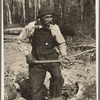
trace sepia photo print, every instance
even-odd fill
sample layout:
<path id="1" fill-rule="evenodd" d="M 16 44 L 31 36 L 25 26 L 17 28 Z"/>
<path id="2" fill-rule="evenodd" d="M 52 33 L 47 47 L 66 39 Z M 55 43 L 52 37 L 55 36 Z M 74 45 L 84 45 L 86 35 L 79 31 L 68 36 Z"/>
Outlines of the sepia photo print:
<path id="1" fill-rule="evenodd" d="M 97 4 L 96 0 L 2 0 L 3 6 L 2 10 L 3 12 L 3 33 L 2 31 L 3 37 L 3 67 L 2 65 L 4 80 L 3 78 L 4 83 L 3 94 L 4 95 L 2 99 L 7 100 L 97 100 L 97 63 L 96 55 L 97 47 L 96 49 L 97 44 L 96 21 L 96 4 Z"/>

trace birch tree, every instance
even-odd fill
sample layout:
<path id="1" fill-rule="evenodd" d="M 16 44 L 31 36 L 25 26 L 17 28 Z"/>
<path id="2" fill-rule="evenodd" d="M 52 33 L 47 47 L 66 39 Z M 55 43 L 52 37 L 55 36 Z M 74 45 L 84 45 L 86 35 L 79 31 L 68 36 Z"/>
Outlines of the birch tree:
<path id="1" fill-rule="evenodd" d="M 23 0 L 23 20 L 25 24 L 25 0 Z"/>
<path id="2" fill-rule="evenodd" d="M 12 24 L 12 20 L 11 11 L 9 5 L 10 4 L 7 5 L 8 11 L 8 22 L 10 26 Z"/>
<path id="3" fill-rule="evenodd" d="M 7 9 L 6 8 L 7 12 L 6 10 L 7 16 L 7 25 L 11 25 L 12 23 L 12 22 L 11 9 L 10 10 L 11 6 L 12 8 L 11 3 L 13 1 L 9 0 L 7 1 L 6 2 L 5 0 L 4 5 L 6 5 Z"/>

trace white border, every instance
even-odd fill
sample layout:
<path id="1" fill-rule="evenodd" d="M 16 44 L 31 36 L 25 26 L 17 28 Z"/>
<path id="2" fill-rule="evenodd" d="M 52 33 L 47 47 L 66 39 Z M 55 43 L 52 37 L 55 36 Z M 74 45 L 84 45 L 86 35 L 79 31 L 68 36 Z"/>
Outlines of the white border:
<path id="1" fill-rule="evenodd" d="M 99 61 L 98 57 L 99 55 L 99 49 L 98 51 L 99 47 L 98 49 L 99 45 L 99 0 L 95 0 L 96 5 L 95 6 L 96 14 L 95 15 L 96 19 L 95 23 L 96 21 L 96 28 L 95 26 L 96 30 L 96 75 L 97 73 L 96 78 L 96 85 L 97 83 L 96 90 L 96 94 L 97 100 L 99 100 L 99 96 L 98 89 L 99 91 L 98 84 L 99 78 L 98 80 L 99 76 L 98 77 L 99 73 L 99 63 L 98 65 Z M 4 100 L 4 45 L 3 40 L 4 36 L 3 31 L 3 0 L 1 0 L 1 37 L 2 35 L 1 40 L 1 46 L 2 44 L 1 49 L 1 100 Z"/>
<path id="2" fill-rule="evenodd" d="M 99 99 L 98 95 L 99 97 L 98 88 L 99 90 L 98 86 L 98 83 L 99 79 L 98 81 L 99 69 L 99 63 L 98 65 L 99 61 L 98 57 L 99 55 L 99 49 L 98 51 L 99 43 L 99 0 L 96 0 L 96 5 L 95 10 L 96 8 L 96 15 L 95 13 L 96 19 L 96 28 L 95 26 L 96 30 L 96 94 L 97 100 L 99 100 Z"/>
<path id="3" fill-rule="evenodd" d="M 2 35 L 1 40 L 2 49 L 1 52 L 1 60 L 2 58 L 1 65 L 1 100 L 4 100 L 4 46 L 3 41 L 4 37 L 3 30 L 3 0 L 1 0 L 1 11 L 2 9 L 1 13 L 2 17 L 1 15 L 2 20 L 1 21 L 2 28 L 1 37 Z"/>

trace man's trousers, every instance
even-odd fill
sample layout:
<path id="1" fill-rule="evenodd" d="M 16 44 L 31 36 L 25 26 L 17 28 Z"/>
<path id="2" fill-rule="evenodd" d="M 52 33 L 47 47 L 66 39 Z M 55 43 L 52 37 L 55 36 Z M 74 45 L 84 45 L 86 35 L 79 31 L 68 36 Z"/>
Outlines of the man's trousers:
<path id="1" fill-rule="evenodd" d="M 47 70 L 50 74 L 51 75 L 50 82 L 49 90 L 51 98 L 58 97 L 60 96 L 62 89 L 62 85 L 63 87 L 64 80 L 61 75 L 60 66 L 59 68 L 60 64 L 58 63 L 50 63 L 48 64 L 29 64 L 29 72 L 30 84 L 32 91 L 32 100 L 41 100 L 42 96 L 41 93 L 43 84 L 46 76 L 46 74 Z"/>

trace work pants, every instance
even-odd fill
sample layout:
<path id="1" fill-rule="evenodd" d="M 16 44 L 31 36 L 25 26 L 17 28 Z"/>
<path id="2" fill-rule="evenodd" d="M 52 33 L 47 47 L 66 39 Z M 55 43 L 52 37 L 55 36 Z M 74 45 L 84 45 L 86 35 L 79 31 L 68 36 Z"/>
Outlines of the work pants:
<path id="1" fill-rule="evenodd" d="M 41 100 L 42 98 L 42 97 L 41 93 L 43 84 L 46 76 L 46 72 L 48 71 L 49 72 L 51 76 L 50 80 L 50 84 L 49 89 L 50 95 L 52 98 L 57 97 L 59 97 L 61 93 L 63 84 L 64 82 L 64 80 L 61 75 L 60 66 L 59 68 L 60 64 L 58 63 L 50 63 L 48 64 L 30 64 L 29 67 L 29 72 L 30 84 L 32 91 L 32 100 Z"/>

